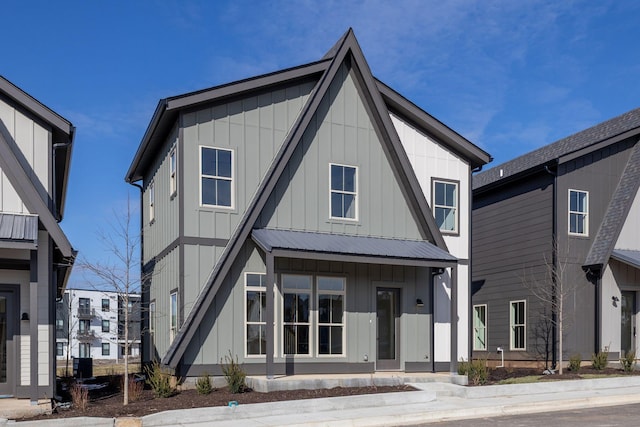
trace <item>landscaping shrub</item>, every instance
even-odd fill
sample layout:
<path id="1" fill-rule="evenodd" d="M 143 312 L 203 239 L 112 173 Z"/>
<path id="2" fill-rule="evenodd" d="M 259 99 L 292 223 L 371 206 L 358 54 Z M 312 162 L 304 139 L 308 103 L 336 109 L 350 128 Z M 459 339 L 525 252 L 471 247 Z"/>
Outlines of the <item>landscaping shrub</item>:
<path id="1" fill-rule="evenodd" d="M 163 398 L 169 397 L 175 393 L 175 389 L 171 383 L 171 375 L 169 371 L 162 368 L 158 362 L 154 361 L 151 365 L 145 367 L 145 370 L 147 377 L 146 381 L 152 389 L 156 397 Z"/>
<path id="2" fill-rule="evenodd" d="M 607 367 L 608 361 L 608 348 L 604 348 L 606 349 L 600 351 L 597 353 L 592 354 L 591 361 L 592 359 L 592 367 L 596 370 L 603 370 Z"/>
<path id="3" fill-rule="evenodd" d="M 463 375 L 467 375 L 470 382 L 474 385 L 482 385 L 486 383 L 488 379 L 489 373 L 488 366 L 487 368 L 486 360 L 482 359 L 471 359 L 469 362 L 462 360 L 459 362 L 458 369 L 458 374 Z"/>
<path id="4" fill-rule="evenodd" d="M 625 357 L 619 360 L 622 366 L 625 373 L 630 373 L 634 371 L 636 366 L 636 354 L 636 351 L 626 352 Z"/>
<path id="5" fill-rule="evenodd" d="M 207 395 L 211 393 L 213 389 L 209 375 L 206 372 L 205 374 L 199 377 L 196 381 L 196 389 L 198 394 L 203 395 Z"/>
<path id="6" fill-rule="evenodd" d="M 580 371 L 581 363 L 581 359 L 582 361 L 581 355 L 577 354 L 575 354 L 570 357 L 569 362 L 569 370 L 572 372 L 578 373 Z"/>
<path id="7" fill-rule="evenodd" d="M 246 374 L 238 363 L 237 358 L 233 358 L 231 351 L 229 351 L 229 355 L 224 357 L 224 360 L 221 360 L 222 370 L 224 375 L 230 392 L 234 394 L 237 393 L 241 393 L 245 391 L 247 387 L 245 382 Z"/>
<path id="8" fill-rule="evenodd" d="M 74 407 L 82 411 L 85 411 L 88 405 L 89 398 L 88 395 L 88 389 L 80 384 L 75 383 L 71 388 L 70 392 L 73 406 Z"/>

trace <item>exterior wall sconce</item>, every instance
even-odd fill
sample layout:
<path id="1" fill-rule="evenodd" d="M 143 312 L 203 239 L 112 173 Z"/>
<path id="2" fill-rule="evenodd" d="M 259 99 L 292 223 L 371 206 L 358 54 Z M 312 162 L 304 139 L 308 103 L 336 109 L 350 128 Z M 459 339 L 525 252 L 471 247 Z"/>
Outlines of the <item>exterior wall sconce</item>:
<path id="1" fill-rule="evenodd" d="M 423 301 L 421 300 L 423 299 L 417 298 L 416 302 L 416 306 L 419 307 L 423 307 L 424 305 Z"/>
<path id="2" fill-rule="evenodd" d="M 612 295 L 612 303 L 614 307 L 617 307 L 617 303 L 619 302 L 619 298 L 618 297 L 614 295 L 613 297 Z"/>
<path id="3" fill-rule="evenodd" d="M 24 312 L 23 312 L 21 316 L 21 320 L 24 321 L 28 321 L 30 320 L 29 315 L 28 313 Z"/>

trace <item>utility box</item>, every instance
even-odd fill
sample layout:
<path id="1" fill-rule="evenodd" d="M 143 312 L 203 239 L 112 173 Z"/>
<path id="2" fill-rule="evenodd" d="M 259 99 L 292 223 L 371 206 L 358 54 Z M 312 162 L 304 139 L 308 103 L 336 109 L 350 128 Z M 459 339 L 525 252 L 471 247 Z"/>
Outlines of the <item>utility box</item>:
<path id="1" fill-rule="evenodd" d="M 83 379 L 91 378 L 93 375 L 92 362 L 92 358 L 73 358 L 73 374 L 74 378 L 85 378 Z"/>

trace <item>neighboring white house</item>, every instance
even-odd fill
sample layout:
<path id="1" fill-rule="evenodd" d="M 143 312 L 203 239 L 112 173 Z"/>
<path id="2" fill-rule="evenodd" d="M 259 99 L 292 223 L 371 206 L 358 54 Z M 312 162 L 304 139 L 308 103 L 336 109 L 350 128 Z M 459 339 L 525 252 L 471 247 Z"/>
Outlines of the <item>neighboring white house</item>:
<path id="1" fill-rule="evenodd" d="M 57 303 L 56 318 L 56 358 L 66 360 L 68 352 L 71 357 L 118 360 L 125 355 L 124 325 L 124 299 L 122 295 L 116 292 L 75 289 L 68 289 L 61 300 Z M 131 356 L 138 357 L 140 344 L 140 312 L 139 307 L 140 295 L 129 295 L 128 309 L 130 314 L 129 341 L 131 345 Z"/>

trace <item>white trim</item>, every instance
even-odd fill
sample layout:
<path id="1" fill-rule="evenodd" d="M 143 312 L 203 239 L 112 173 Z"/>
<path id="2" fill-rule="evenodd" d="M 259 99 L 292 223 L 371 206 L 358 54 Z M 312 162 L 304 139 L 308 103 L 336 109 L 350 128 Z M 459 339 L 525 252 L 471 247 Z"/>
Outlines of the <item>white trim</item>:
<path id="1" fill-rule="evenodd" d="M 155 220 L 155 181 L 152 179 L 149 184 L 148 188 L 149 198 L 149 223 L 152 224 Z"/>
<path id="2" fill-rule="evenodd" d="M 589 237 L 589 192 L 584 190 L 568 189 L 568 203 L 567 207 L 568 215 L 568 225 L 567 229 L 569 235 L 576 236 Z M 585 211 L 571 211 L 571 194 L 572 192 L 585 194 Z M 572 232 L 571 229 L 571 216 L 572 214 L 584 216 L 584 233 Z"/>
<path id="3" fill-rule="evenodd" d="M 244 275 L 243 300 L 243 320 L 244 330 L 243 334 L 244 340 L 244 354 L 245 358 L 255 358 L 264 359 L 266 354 L 248 354 L 247 337 L 247 325 L 265 325 L 265 334 L 267 325 L 266 320 L 266 313 L 263 313 L 264 321 L 254 322 L 248 322 L 247 317 L 247 291 L 258 292 L 263 292 L 265 299 L 267 290 L 266 281 L 266 273 L 254 272 L 245 272 Z M 247 277 L 250 275 L 257 275 L 261 276 L 261 282 L 265 285 L 260 287 L 248 286 L 247 283 Z"/>
<path id="4" fill-rule="evenodd" d="M 510 333 L 509 346 L 511 351 L 522 351 L 526 350 L 527 344 L 527 317 L 526 300 L 514 300 L 509 302 L 509 329 Z M 514 329 L 516 326 L 524 328 L 524 347 L 514 347 Z M 513 305 L 523 303 L 524 319 L 524 324 L 515 324 L 514 319 Z"/>
<path id="5" fill-rule="evenodd" d="M 175 144 L 170 151 L 168 156 L 169 164 L 169 194 L 170 198 L 174 198 L 177 193 L 177 152 Z"/>
<path id="6" fill-rule="evenodd" d="M 234 149 L 202 145 L 199 145 L 199 167 L 198 171 L 199 183 L 199 206 L 204 207 L 231 210 L 235 209 L 235 154 Z M 231 153 L 231 178 L 221 176 L 211 175 L 204 175 L 202 172 L 202 157 L 203 149 L 209 149 L 213 150 L 226 151 Z M 202 200 L 202 182 L 203 178 L 215 179 L 229 181 L 230 183 L 230 206 L 220 205 L 204 204 Z"/>
<path id="7" fill-rule="evenodd" d="M 169 321 L 170 325 L 169 332 L 169 342 L 172 343 L 175 338 L 177 334 L 178 326 L 178 292 L 171 292 L 169 300 Z M 174 328 L 173 324 L 172 326 L 174 314 L 172 309 L 173 307 L 172 300 L 175 294 L 176 307 L 175 314 L 176 323 Z"/>
<path id="8" fill-rule="evenodd" d="M 334 220 L 344 221 L 355 222 L 359 221 L 359 202 L 358 198 L 359 182 L 359 170 L 358 166 L 335 163 L 329 162 L 329 174 L 328 178 L 329 198 L 329 219 Z M 336 217 L 332 216 L 332 209 L 331 196 L 334 191 L 337 193 L 344 194 L 353 195 L 355 204 L 354 211 L 354 218 L 344 217 Z M 354 192 L 347 191 L 343 190 L 332 190 L 332 181 L 331 183 L 332 175 L 331 170 L 332 166 L 337 166 L 345 168 L 351 168 L 355 170 L 354 179 Z"/>
<path id="9" fill-rule="evenodd" d="M 346 358 L 346 337 L 347 333 L 346 314 L 346 308 L 347 282 L 346 277 L 342 276 L 320 275 L 315 275 L 315 308 L 316 314 L 315 318 L 316 340 L 315 356 L 319 358 Z M 322 292 L 323 295 L 342 295 L 342 308 L 343 310 L 341 323 L 320 323 L 319 306 L 319 296 Z M 321 326 L 342 326 L 342 353 L 320 354 L 320 342 L 319 344 L 320 335 L 319 330 Z M 343 284 L 343 291 L 320 290 L 318 286 L 318 282 L 320 278 L 340 279 Z"/>
<path id="10" fill-rule="evenodd" d="M 473 351 L 487 351 L 488 323 L 488 304 L 477 304 L 473 305 L 472 314 L 472 323 L 473 345 Z M 483 333 L 484 341 L 483 339 L 484 344 L 483 348 L 476 348 L 477 336 L 477 332 L 475 323 L 476 317 L 476 308 L 480 307 L 484 307 L 484 318 L 483 327 L 484 335 Z"/>

